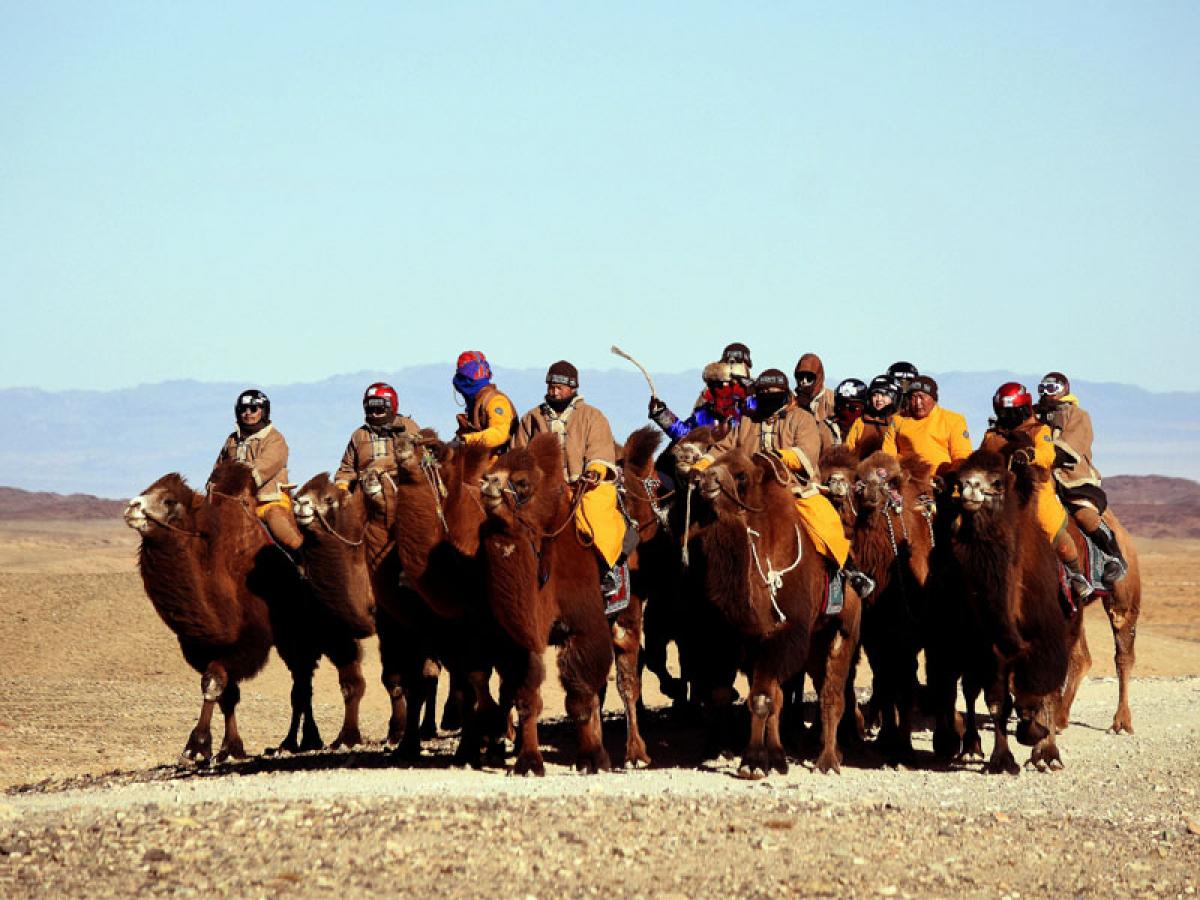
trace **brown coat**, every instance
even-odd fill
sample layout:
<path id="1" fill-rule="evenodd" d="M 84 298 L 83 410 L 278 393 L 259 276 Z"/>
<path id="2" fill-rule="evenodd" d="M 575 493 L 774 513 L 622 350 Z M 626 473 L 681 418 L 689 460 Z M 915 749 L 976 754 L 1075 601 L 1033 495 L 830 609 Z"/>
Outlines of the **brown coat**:
<path id="1" fill-rule="evenodd" d="M 214 466 L 224 461 L 231 460 L 242 462 L 251 467 L 258 490 L 256 496 L 258 501 L 265 502 L 279 499 L 283 494 L 281 485 L 288 482 L 287 462 L 289 453 L 288 446 L 282 434 L 272 425 L 268 425 L 256 433 L 243 438 L 238 430 L 231 433 L 224 443 Z"/>
<path id="2" fill-rule="evenodd" d="M 709 448 L 706 458 L 713 460 L 724 453 L 737 449 L 752 457 L 755 452 L 764 451 L 778 456 L 785 450 L 795 450 L 802 467 L 802 473 L 809 482 L 815 484 L 820 478 L 818 463 L 822 449 L 821 427 L 811 413 L 797 406 L 788 406 L 773 416 L 760 422 L 746 415 L 722 438 Z"/>
<path id="3" fill-rule="evenodd" d="M 576 395 L 572 402 L 561 415 L 555 414 L 545 402 L 526 413 L 522 418 L 513 440 L 514 449 L 524 448 L 538 433 L 557 433 L 563 451 L 565 474 L 569 482 L 576 481 L 590 464 L 599 463 L 615 478 L 615 443 L 608 420 L 600 410 L 587 404 L 580 395 Z"/>
<path id="4" fill-rule="evenodd" d="M 1073 488 L 1088 485 L 1100 486 L 1102 477 L 1092 463 L 1093 428 L 1089 414 L 1075 403 L 1065 402 L 1057 407 L 1051 415 L 1048 422 L 1060 462 L 1054 467 L 1054 478 L 1065 488 Z"/>
<path id="5" fill-rule="evenodd" d="M 391 472 L 395 471 L 393 444 L 391 436 L 377 434 L 364 424 L 353 432 L 344 453 L 339 467 L 334 477 L 334 481 L 352 484 L 357 481 L 362 472 L 370 468 Z M 419 432 L 419 425 L 411 418 L 398 414 L 392 421 L 391 426 L 396 432 L 412 434 Z"/>
<path id="6" fill-rule="evenodd" d="M 825 373 L 823 362 L 817 354 L 811 353 L 805 353 L 800 358 L 796 366 L 797 370 L 812 371 L 816 376 L 816 380 L 812 387 L 812 400 L 803 406 L 813 414 L 817 421 L 822 423 L 833 416 L 835 411 L 835 399 L 833 391 L 825 385 Z"/>

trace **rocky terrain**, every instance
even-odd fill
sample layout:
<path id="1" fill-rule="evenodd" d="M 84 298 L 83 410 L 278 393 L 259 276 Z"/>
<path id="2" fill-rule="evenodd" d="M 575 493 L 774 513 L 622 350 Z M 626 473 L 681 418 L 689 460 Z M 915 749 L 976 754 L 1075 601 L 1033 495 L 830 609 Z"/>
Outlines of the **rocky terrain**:
<path id="1" fill-rule="evenodd" d="M 133 567 L 134 536 L 114 522 L 0 522 L 0 784 L 0 897 L 103 896 L 138 892 L 243 896 L 391 894 L 458 897 L 500 892 L 524 896 L 608 894 L 653 897 L 797 894 L 839 896 L 1017 896 L 1049 893 L 1189 896 L 1200 887 L 1200 758 L 1200 605 L 1195 588 L 1200 542 L 1177 540 L 1139 540 L 1147 588 L 1132 703 L 1136 735 L 1117 737 L 1106 732 L 1116 701 L 1107 622 L 1095 607 L 1086 622 L 1095 664 L 1061 740 L 1065 771 L 985 777 L 977 764 L 938 771 L 929 759 L 929 732 L 918 732 L 916 769 L 886 768 L 869 755 L 847 759 L 841 775 L 817 776 L 802 752 L 787 775 L 750 783 L 735 779 L 736 760 L 703 758 L 697 725 L 664 712 L 652 678 L 646 678 L 651 713 L 643 724 L 656 765 L 646 771 L 579 776 L 571 769 L 569 724 L 552 720 L 542 733 L 549 771 L 544 780 L 452 768 L 453 735 L 440 736 L 417 765 L 400 765 L 379 748 L 278 758 L 261 754 L 286 731 L 288 678 L 277 660 L 246 686 L 239 716 L 251 761 L 199 770 L 174 764 L 198 708 L 198 680 L 151 609 Z M 369 690 L 362 708 L 367 738 L 381 737 L 387 713 L 373 640 L 365 644 Z M 317 673 L 316 713 L 328 739 L 335 732 L 341 709 L 335 675 L 326 663 Z M 609 691 L 605 731 L 610 754 L 619 762 L 622 730 L 615 689 Z M 562 698 L 551 678 L 546 694 L 547 717 L 561 716 Z"/>

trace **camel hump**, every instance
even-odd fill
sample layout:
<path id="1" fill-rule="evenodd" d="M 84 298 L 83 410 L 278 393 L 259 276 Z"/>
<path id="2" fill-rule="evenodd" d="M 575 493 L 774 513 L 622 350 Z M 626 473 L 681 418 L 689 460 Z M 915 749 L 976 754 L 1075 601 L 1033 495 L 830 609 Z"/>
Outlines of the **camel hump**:
<path id="1" fill-rule="evenodd" d="M 244 463 L 234 460 L 227 460 L 219 463 L 215 466 L 210 477 L 211 488 L 221 493 L 235 496 L 245 494 L 252 496 L 256 493 L 257 489 L 252 468 Z"/>
<path id="2" fill-rule="evenodd" d="M 181 474 L 177 472 L 171 472 L 159 478 L 141 493 L 145 495 L 155 492 L 163 492 L 175 499 L 183 502 L 191 498 L 195 494 Z"/>
<path id="3" fill-rule="evenodd" d="M 899 481 L 904 474 L 899 460 L 891 454 L 880 451 L 876 451 L 864 459 L 858 466 L 858 476 L 862 477 L 869 473 L 882 470 L 887 473 L 887 481 Z"/>
<path id="4" fill-rule="evenodd" d="M 819 467 L 822 472 L 832 469 L 847 469 L 852 471 L 857 468 L 859 460 L 855 453 L 844 445 L 835 445 L 824 453 L 819 462 Z"/>
<path id="5" fill-rule="evenodd" d="M 624 446 L 622 454 L 626 466 L 639 469 L 649 467 L 664 435 L 655 425 L 648 425 L 633 431 L 629 436 Z"/>
<path id="6" fill-rule="evenodd" d="M 333 477 L 327 472 L 323 472 L 314 476 L 304 483 L 297 494 L 312 493 L 324 493 L 334 486 Z"/>
<path id="7" fill-rule="evenodd" d="M 559 442 L 558 436 L 550 432 L 542 432 L 533 437 L 527 446 L 527 450 L 532 457 L 537 468 L 550 478 L 562 472 L 563 468 L 562 454 Z"/>

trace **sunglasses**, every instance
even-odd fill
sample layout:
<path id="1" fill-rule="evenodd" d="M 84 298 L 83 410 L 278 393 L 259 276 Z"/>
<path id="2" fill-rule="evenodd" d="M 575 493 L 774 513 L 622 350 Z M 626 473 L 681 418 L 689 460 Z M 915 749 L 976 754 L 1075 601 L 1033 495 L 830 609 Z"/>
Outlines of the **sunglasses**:
<path id="1" fill-rule="evenodd" d="M 798 372 L 796 375 L 796 381 L 798 385 L 803 385 L 807 386 L 815 384 L 817 379 L 815 374 L 807 372 Z"/>
<path id="2" fill-rule="evenodd" d="M 750 364 L 750 356 L 745 352 L 738 350 L 732 350 L 726 352 L 723 357 L 723 361 L 730 363 L 741 363 Z"/>
<path id="3" fill-rule="evenodd" d="M 246 402 L 238 404 L 238 414 L 264 409 L 266 404 L 257 400 Z"/>

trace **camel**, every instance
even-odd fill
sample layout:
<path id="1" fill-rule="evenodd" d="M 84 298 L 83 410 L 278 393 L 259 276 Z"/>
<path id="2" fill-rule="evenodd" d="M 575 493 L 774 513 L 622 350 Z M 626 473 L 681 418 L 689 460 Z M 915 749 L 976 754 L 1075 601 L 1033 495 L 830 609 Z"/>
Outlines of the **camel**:
<path id="1" fill-rule="evenodd" d="M 317 601 L 314 617 L 305 630 L 312 638 L 316 649 L 329 658 L 337 669 L 344 706 L 344 722 L 331 747 L 348 748 L 362 744 L 358 710 L 366 688 L 362 670 L 360 640 L 375 634 L 374 603 L 368 572 L 364 541 L 367 519 L 366 505 L 361 492 L 346 492 L 338 489 L 328 474 L 322 473 L 311 479 L 293 495 L 293 511 L 304 536 L 303 555 L 309 587 Z M 293 697 L 299 691 L 301 698 L 293 703 L 293 731 L 297 724 L 295 717 L 304 709 L 311 718 L 311 671 L 308 683 L 293 684 Z"/>
<path id="2" fill-rule="evenodd" d="M 485 518 L 477 484 L 490 459 L 486 449 L 475 445 L 452 447 L 438 441 L 435 433 L 427 430 L 418 435 L 398 434 L 393 443 L 394 476 L 367 471 L 363 486 L 371 502 L 386 508 L 394 526 L 395 557 L 404 583 L 422 602 L 415 605 L 411 591 L 380 591 L 381 653 L 386 653 L 384 679 L 393 699 L 393 717 L 389 729 L 389 741 L 401 734 L 399 723 L 408 719 L 399 749 L 407 757 L 419 753 L 419 734 L 415 724 L 422 700 L 426 697 L 433 659 L 440 659 L 450 671 L 452 685 L 467 685 L 469 695 L 456 760 L 475 766 L 483 765 L 484 751 L 496 752 L 506 728 L 505 716 L 490 695 L 489 685 L 497 629 L 487 606 L 479 550 L 479 530 Z M 391 568 L 380 568 L 378 578 L 392 578 Z M 396 627 L 384 626 L 388 618 Z"/>
<path id="3" fill-rule="evenodd" d="M 861 600 L 847 584 L 843 609 L 837 615 L 824 615 L 829 571 L 802 525 L 788 480 L 780 476 L 777 462 L 757 453 L 753 460 L 737 450 L 723 455 L 700 475 L 700 491 L 714 510 L 715 520 L 703 530 L 708 600 L 740 636 L 750 680 L 750 736 L 737 774 L 750 780 L 764 777 L 772 770 L 786 774 L 788 766 L 780 735 L 780 718 L 784 696 L 782 682 L 806 671 L 814 681 L 821 707 L 822 745 L 815 767 L 821 772 L 840 771 L 841 756 L 837 746 L 837 727 L 844 713 L 846 681 L 859 635 Z"/>
<path id="4" fill-rule="evenodd" d="M 825 494 L 838 512 L 845 527 L 847 536 L 852 538 L 857 511 L 853 493 L 860 457 L 843 445 L 835 445 L 820 456 L 819 468 L 824 480 L 819 486 L 821 493 Z"/>
<path id="5" fill-rule="evenodd" d="M 1101 518 L 1114 534 L 1127 563 L 1127 574 L 1109 590 L 1097 590 L 1088 600 L 1100 597 L 1109 620 L 1114 640 L 1114 658 L 1119 684 L 1118 705 L 1110 729 L 1114 734 L 1133 733 L 1132 719 L 1128 701 L 1129 683 L 1135 659 L 1134 643 L 1141 602 L 1140 565 L 1134 543 L 1110 507 Z M 1091 665 L 1091 658 L 1084 631 L 1080 630 L 1078 641 L 1072 646 L 1068 674 L 1058 709 L 1057 725 L 1060 731 L 1068 727 L 1070 710 L 1080 683 Z M 1087 559 L 1088 550 L 1083 533 L 1071 518 L 1069 529 L 1078 549 L 1081 561 Z"/>
<path id="6" fill-rule="evenodd" d="M 876 582 L 876 589 L 864 603 L 861 628 L 862 644 L 872 668 L 871 709 L 883 719 L 876 743 L 892 761 L 912 761 L 914 754 L 911 739 L 911 720 L 918 655 L 923 646 L 926 616 L 925 586 L 933 542 L 932 511 L 919 500 L 927 483 L 927 466 L 915 460 L 902 462 L 880 450 L 860 462 L 855 471 L 852 496 L 846 493 L 844 500 L 853 512 L 852 553 L 857 565 Z"/>
<path id="7" fill-rule="evenodd" d="M 508 639 L 498 646 L 497 668 L 501 679 L 501 706 L 514 702 L 518 713 L 519 748 L 513 771 L 520 775 L 545 775 L 544 763 L 538 740 L 538 721 L 543 707 L 540 688 L 545 676 L 543 655 L 551 640 L 558 645 L 558 672 L 566 694 L 566 711 L 576 725 L 578 742 L 576 768 L 589 774 L 611 768 L 601 735 L 600 700 L 612 659 L 611 633 L 605 617 L 595 550 L 579 541 L 574 522 L 575 505 L 563 476 L 562 458 L 556 434 L 537 435 L 528 446 L 499 457 L 484 478 L 482 495 L 489 516 L 482 533 L 482 558 L 486 567 L 487 594 L 492 612 Z"/>
<path id="8" fill-rule="evenodd" d="M 1018 715 L 1017 740 L 1033 747 L 1029 764 L 1043 770 L 1063 767 L 1055 739 L 1057 698 L 1067 675 L 1069 625 L 1062 611 L 1057 556 L 1036 521 L 1035 497 L 1039 483 L 1049 475 L 1039 466 L 1016 464 L 993 450 L 977 450 L 954 470 L 945 470 L 939 494 L 930 584 L 933 607 L 927 649 L 928 682 L 936 717 L 933 747 L 938 758 L 983 758 L 975 716 L 975 700 L 982 689 L 994 727 L 994 746 L 985 771 L 1015 774 L 1020 770 L 1008 745 L 1008 719 L 1015 706 Z M 960 739 L 953 722 L 957 679 L 961 677 L 967 709 L 966 730 Z"/>
<path id="9" fill-rule="evenodd" d="M 176 635 L 185 659 L 201 676 L 202 711 L 181 755 L 185 761 L 206 761 L 212 757 L 211 717 L 218 705 L 226 721 L 224 735 L 216 759 L 246 758 L 236 718 L 241 682 L 256 675 L 265 664 L 272 644 L 280 639 L 275 627 L 281 606 L 302 602 L 304 591 L 294 566 L 271 540 L 251 510 L 256 489 L 251 469 L 233 461 L 214 468 L 207 497 L 192 490 L 178 473 L 164 475 L 126 505 L 124 521 L 140 534 L 139 567 L 145 589 L 158 615 Z M 279 647 L 286 660 L 302 667 L 290 645 Z"/>

